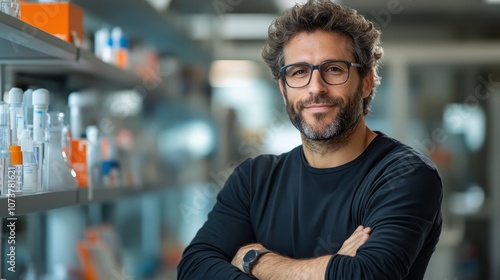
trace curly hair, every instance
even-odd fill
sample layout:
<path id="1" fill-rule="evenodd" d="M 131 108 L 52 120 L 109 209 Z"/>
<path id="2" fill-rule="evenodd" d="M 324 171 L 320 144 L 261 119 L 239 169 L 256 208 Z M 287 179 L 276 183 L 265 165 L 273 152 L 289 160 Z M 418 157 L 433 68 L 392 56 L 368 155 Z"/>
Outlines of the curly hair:
<path id="1" fill-rule="evenodd" d="M 341 5 L 336 4 L 328 0 L 310 0 L 304 4 L 297 4 L 291 8 L 287 9 L 281 16 L 275 19 L 269 27 L 268 32 L 268 38 L 265 45 L 262 50 L 261 55 L 265 62 L 271 70 L 273 76 L 277 81 L 280 77 L 279 69 L 284 65 L 284 56 L 283 49 L 285 44 L 296 35 L 303 32 L 311 33 L 318 30 L 341 33 L 351 38 L 353 43 L 352 50 L 357 62 L 364 66 L 359 70 L 361 77 L 365 77 L 369 72 L 373 70 L 375 84 L 368 97 L 364 99 L 363 109 L 365 116 L 370 110 L 369 104 L 373 99 L 376 87 L 380 84 L 381 77 L 378 74 L 378 70 L 383 54 L 383 49 L 380 45 L 380 38 L 381 32 L 374 27 L 373 23 L 352 9 Z"/>

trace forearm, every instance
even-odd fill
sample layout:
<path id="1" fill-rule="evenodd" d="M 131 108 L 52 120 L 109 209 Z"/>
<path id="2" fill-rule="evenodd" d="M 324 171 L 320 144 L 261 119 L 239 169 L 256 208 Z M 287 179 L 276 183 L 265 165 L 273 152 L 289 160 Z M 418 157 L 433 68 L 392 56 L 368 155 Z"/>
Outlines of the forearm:
<path id="1" fill-rule="evenodd" d="M 308 259 L 297 260 L 282 256 L 275 253 L 269 253 L 261 257 L 252 269 L 252 274 L 257 278 L 261 280 L 286 280 L 290 279 L 305 280 L 324 280 L 327 266 L 331 257 L 331 255 Z"/>
<path id="2" fill-rule="evenodd" d="M 177 268 L 178 278 L 180 280 L 193 280 L 212 279 L 251 280 L 252 278 L 245 274 L 229 263 L 229 261 L 222 255 L 214 251 L 210 251 L 203 249 L 190 247 L 184 255 L 183 258 Z"/>

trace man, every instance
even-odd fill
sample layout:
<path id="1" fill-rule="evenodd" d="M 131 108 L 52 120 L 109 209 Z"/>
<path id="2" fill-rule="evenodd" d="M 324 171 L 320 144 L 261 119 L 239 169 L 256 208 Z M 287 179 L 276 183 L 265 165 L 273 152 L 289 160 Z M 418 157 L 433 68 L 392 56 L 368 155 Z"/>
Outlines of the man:
<path id="1" fill-rule="evenodd" d="M 442 197 L 441 181 L 435 166 L 426 158 L 411 148 L 381 133 L 370 130 L 364 122 L 376 87 L 380 81 L 377 71 L 383 52 L 380 46 L 380 33 L 371 23 L 351 9 L 323 0 L 316 0 L 289 9 L 270 26 L 267 44 L 261 53 L 278 82 L 290 119 L 301 133 L 302 145 L 280 156 L 264 155 L 245 161 L 235 169 L 218 196 L 217 201 L 206 222 L 186 249 L 178 269 L 179 279 L 385 279 L 422 279 L 429 261 L 438 241 L 442 224 L 440 208 Z"/>

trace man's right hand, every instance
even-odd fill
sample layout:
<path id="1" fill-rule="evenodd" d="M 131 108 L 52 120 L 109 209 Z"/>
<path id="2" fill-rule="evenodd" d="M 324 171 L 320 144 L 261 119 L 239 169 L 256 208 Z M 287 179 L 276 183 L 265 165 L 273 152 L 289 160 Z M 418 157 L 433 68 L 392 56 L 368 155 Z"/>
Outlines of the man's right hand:
<path id="1" fill-rule="evenodd" d="M 347 255 L 353 257 L 355 256 L 358 248 L 362 245 L 368 240 L 370 235 L 368 234 L 372 231 L 370 227 L 359 226 L 353 233 L 343 244 L 339 251 L 336 253 L 342 255 Z"/>

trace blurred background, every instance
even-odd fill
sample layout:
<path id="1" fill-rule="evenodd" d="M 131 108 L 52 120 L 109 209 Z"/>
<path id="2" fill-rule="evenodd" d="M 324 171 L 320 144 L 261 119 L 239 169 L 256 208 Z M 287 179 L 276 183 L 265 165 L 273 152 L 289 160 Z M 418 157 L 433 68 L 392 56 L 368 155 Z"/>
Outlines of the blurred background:
<path id="1" fill-rule="evenodd" d="M 44 51 L 46 41 L 57 41 L 38 34 L 18 41 L 8 35 L 34 35 L 30 30 L 2 15 L 1 85 L 4 93 L 14 86 L 24 89 L 44 87 L 51 92 L 51 110 L 67 113 L 66 124 L 70 123 L 69 94 L 98 94 L 83 112 L 94 117 L 84 124 L 97 126 L 103 137 L 113 143 L 120 163 L 118 184 L 114 185 L 101 179 L 97 181 L 94 198 L 88 197 L 87 189 L 45 190 L 55 195 L 37 194 L 18 200 L 19 217 L 16 228 L 17 272 L 13 274 L 7 270 L 8 239 L 9 233 L 4 214 L 2 241 L 2 275 L 8 279 L 89 279 L 89 269 L 96 275 L 106 275 L 104 279 L 176 279 L 176 268 L 184 249 L 204 222 L 219 191 L 235 166 L 243 160 L 264 153 L 281 154 L 300 144 L 299 134 L 289 122 L 277 84 L 259 55 L 272 19 L 294 4 L 295 0 L 120 0 L 72 0 L 83 12 L 83 37 L 68 44 L 52 43 L 63 50 L 73 51 L 68 45 L 77 45 L 76 57 L 58 58 L 57 63 L 31 55 L 32 49 L 49 54 L 50 50 Z M 445 196 L 443 202 L 444 226 L 440 242 L 429 266 L 425 279 L 500 279 L 500 127 L 497 122 L 500 118 L 500 1 L 492 0 L 369 0 L 336 1 L 351 7 L 372 21 L 381 30 L 385 55 L 380 72 L 382 83 L 378 89 L 367 122 L 371 129 L 381 131 L 414 147 L 432 159 L 438 166 L 443 179 Z M 98 58 L 107 59 L 98 45 L 102 33 L 111 35 L 118 26 L 126 42 L 127 61 L 124 65 L 111 60 L 101 64 Z M 4 50 L 12 48 L 12 42 L 23 44 L 30 50 L 20 53 Z M 91 254 L 104 251 L 108 259 L 99 261 Z"/>

